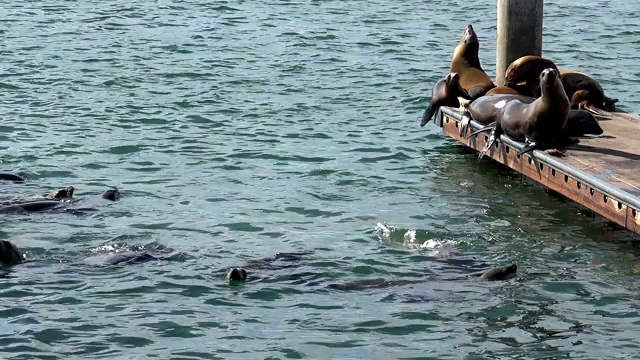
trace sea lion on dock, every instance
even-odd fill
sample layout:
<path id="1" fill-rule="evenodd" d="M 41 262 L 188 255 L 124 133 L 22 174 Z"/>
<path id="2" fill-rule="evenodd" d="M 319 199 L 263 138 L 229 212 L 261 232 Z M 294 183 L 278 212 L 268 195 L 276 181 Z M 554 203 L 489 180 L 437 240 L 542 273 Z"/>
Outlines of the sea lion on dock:
<path id="1" fill-rule="evenodd" d="M 26 258 L 19 248 L 12 243 L 8 241 L 4 240 L 0 240 L 0 264 L 5 265 L 14 265 L 21 262 L 25 260 Z"/>
<path id="2" fill-rule="evenodd" d="M 509 102 L 513 100 L 517 100 L 527 104 L 532 103 L 536 99 L 530 96 L 509 94 L 497 94 L 495 95 L 489 95 L 478 98 L 468 105 L 464 113 L 460 122 L 460 137 L 464 136 L 467 130 L 470 120 L 472 119 L 482 124 L 487 125 L 495 121 L 497 113 Z M 562 131 L 566 136 L 573 137 L 588 135 L 601 135 L 604 131 L 599 125 L 597 119 L 590 113 L 584 110 L 570 110 L 566 124 Z"/>
<path id="3" fill-rule="evenodd" d="M 540 74 L 539 87 L 542 95 L 529 104 L 518 100 L 509 101 L 496 115 L 494 123 L 471 134 L 472 135 L 488 130 L 492 130 L 490 137 L 478 157 L 482 158 L 500 136 L 503 133 L 517 141 L 524 141 L 525 145 L 516 155 L 520 155 L 535 149 L 543 149 L 555 145 L 562 145 L 577 141 L 567 137 L 563 130 L 566 125 L 570 110 L 569 100 L 564 90 L 560 76 L 559 71 L 549 67 Z"/>
<path id="4" fill-rule="evenodd" d="M 512 277 L 516 275 L 517 269 L 517 264 L 511 264 L 513 265 L 494 268 L 486 272 L 480 276 L 480 280 L 486 280 L 490 281 L 499 280 L 505 280 Z"/>
<path id="5" fill-rule="evenodd" d="M 455 49 L 452 58 L 450 66 L 450 72 L 456 72 L 460 77 L 460 82 L 463 88 L 467 90 L 471 100 L 475 99 L 486 94 L 486 92 L 495 87 L 493 80 L 485 73 L 480 63 L 479 56 L 479 41 L 472 25 L 469 23 L 466 27 L 462 37 Z"/>
<path id="6" fill-rule="evenodd" d="M 21 182 L 25 182 L 25 179 L 17 175 L 9 173 L 0 173 L 0 180 L 2 181 Z"/>
<path id="7" fill-rule="evenodd" d="M 493 95 L 485 95 L 464 106 L 466 107 L 461 120 L 459 134 L 462 138 L 466 132 L 471 118 L 479 123 L 487 125 L 495 121 L 497 113 L 509 102 L 514 100 L 518 100 L 528 104 L 534 101 L 535 98 L 528 96 L 516 94 L 497 94 Z"/>
<path id="8" fill-rule="evenodd" d="M 432 95 L 429 106 L 425 110 L 420 125 L 422 127 L 427 124 L 434 115 L 440 106 L 460 107 L 459 98 L 470 99 L 468 92 L 463 88 L 460 82 L 460 76 L 454 72 L 448 74 L 442 79 L 435 84 L 432 91 Z"/>
<path id="9" fill-rule="evenodd" d="M 539 76 L 543 70 L 549 68 L 557 70 L 559 69 L 552 60 L 538 56 L 531 55 L 527 55 L 514 60 L 507 68 L 505 72 L 504 86 L 510 87 L 514 87 L 518 84 L 525 83 L 530 92 L 530 96 L 538 97 L 540 96 L 539 83 Z"/>
<path id="10" fill-rule="evenodd" d="M 533 96 L 534 94 L 528 86 L 524 85 L 514 84 L 509 85 L 511 86 L 504 85 L 495 87 L 488 91 L 485 95 L 489 95 L 508 94 L 518 95 Z"/>
<path id="11" fill-rule="evenodd" d="M 561 75 L 564 88 L 570 100 L 572 108 L 583 109 L 587 110 L 598 115 L 610 116 L 609 111 L 615 111 L 615 105 L 618 101 L 618 99 L 607 97 L 604 93 L 602 86 L 593 78 L 583 73 L 567 68 L 561 67 L 559 70 Z"/>

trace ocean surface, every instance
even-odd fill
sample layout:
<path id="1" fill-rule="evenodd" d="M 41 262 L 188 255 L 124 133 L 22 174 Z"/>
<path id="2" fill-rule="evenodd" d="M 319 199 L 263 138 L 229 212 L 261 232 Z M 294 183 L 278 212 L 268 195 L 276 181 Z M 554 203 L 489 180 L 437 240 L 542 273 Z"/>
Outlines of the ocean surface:
<path id="1" fill-rule="evenodd" d="M 77 213 L 0 214 L 0 237 L 21 246 L 29 262 L 0 270 L 0 359 L 630 359 L 640 357 L 637 332 L 640 321 L 640 247 L 634 242 L 638 237 L 614 227 L 492 162 L 461 148 L 432 123 L 422 128 L 418 124 L 435 82 L 446 74 L 453 50 L 468 22 L 474 25 L 481 41 L 480 59 L 489 76 L 495 77 L 496 2 L 347 0 L 259 1 L 0 1 L 0 171 L 18 173 L 29 179 L 25 184 L 0 183 L 3 196 L 38 196 L 73 184 L 76 200 L 97 210 Z M 543 54 L 560 64 L 591 74 L 600 81 L 608 95 L 619 99 L 618 108 L 636 114 L 640 109 L 640 22 L 635 1 L 586 1 L 580 4 L 559 0 L 545 1 Z M 180 254 L 167 260 L 119 266 L 100 265 L 100 254 L 125 249 Z M 481 282 L 474 275 L 493 266 L 519 264 L 518 277 L 502 282 Z M 274 256 L 277 252 L 311 252 L 297 260 L 258 267 L 253 260 Z M 225 280 L 225 268 L 244 266 L 252 276 L 251 282 L 229 285 Z M 99 195 L 111 185 L 122 191 L 122 201 L 107 204 Z"/>

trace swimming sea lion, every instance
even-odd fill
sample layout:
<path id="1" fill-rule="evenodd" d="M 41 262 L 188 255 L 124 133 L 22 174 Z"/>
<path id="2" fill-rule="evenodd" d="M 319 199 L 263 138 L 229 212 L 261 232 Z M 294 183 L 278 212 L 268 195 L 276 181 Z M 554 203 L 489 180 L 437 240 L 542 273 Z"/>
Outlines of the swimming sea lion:
<path id="1" fill-rule="evenodd" d="M 540 96 L 539 85 L 539 76 L 543 70 L 549 68 L 557 70 L 559 69 L 553 61 L 539 56 L 527 55 L 514 60 L 507 68 L 505 74 L 504 86 L 513 87 L 518 84 L 525 83 L 532 96 L 536 97 Z"/>
<path id="2" fill-rule="evenodd" d="M 23 182 L 26 180 L 25 179 L 17 175 L 9 173 L 0 173 L 0 180 L 16 182 Z"/>
<path id="3" fill-rule="evenodd" d="M 524 85 L 514 84 L 509 85 L 511 86 L 502 85 L 504 86 L 498 86 L 488 91 L 485 95 L 508 94 L 520 95 L 533 96 L 533 92 L 528 86 Z"/>
<path id="4" fill-rule="evenodd" d="M 497 280 L 504 280 L 512 277 L 516 275 L 517 269 L 517 264 L 513 264 L 509 266 L 498 267 L 490 270 L 481 275 L 480 278 L 482 280 L 486 280 L 490 281 Z"/>
<path id="5" fill-rule="evenodd" d="M 61 199 L 69 197 L 73 197 L 74 190 L 75 190 L 73 186 L 69 186 L 68 188 L 62 189 L 57 190 L 48 195 L 47 198 L 54 199 Z"/>
<path id="6" fill-rule="evenodd" d="M 246 281 L 247 277 L 247 273 L 245 269 L 241 268 L 231 268 L 227 274 L 227 281 Z"/>
<path id="7" fill-rule="evenodd" d="M 0 207 L 0 213 L 25 212 L 29 212 L 40 211 L 53 208 L 62 204 L 59 200 L 37 200 L 35 201 L 31 201 L 20 203 L 18 203 L 6 206 Z"/>
<path id="8" fill-rule="evenodd" d="M 607 111 L 615 111 L 615 104 L 619 99 L 610 98 L 605 95 L 602 86 L 593 78 L 583 73 L 567 68 L 561 67 L 560 71 L 564 88 L 567 95 L 570 99 L 571 107 L 575 109 L 584 109 L 596 114 L 607 116 L 612 115 Z"/>
<path id="9" fill-rule="evenodd" d="M 478 54 L 479 52 L 479 43 L 478 38 L 471 24 L 466 26 L 462 37 L 455 49 L 451 60 L 450 69 L 451 73 L 457 73 L 460 77 L 460 82 L 463 88 L 467 90 L 468 94 L 472 100 L 484 95 L 486 92 L 495 87 L 493 80 L 486 74 L 481 66 Z"/>
<path id="10" fill-rule="evenodd" d="M 21 262 L 25 260 L 26 258 L 23 253 L 19 249 L 19 248 L 12 243 L 8 241 L 4 240 L 0 240 L 0 263 L 3 265 L 13 265 Z"/>
<path id="11" fill-rule="evenodd" d="M 428 123 L 440 106 L 460 107 L 458 98 L 470 99 L 468 92 L 462 86 L 460 82 L 460 78 L 458 74 L 454 72 L 446 75 L 446 77 L 438 81 L 433 87 L 431 100 L 429 105 L 424 112 L 420 125 L 422 127 Z"/>
<path id="12" fill-rule="evenodd" d="M 495 121 L 497 113 L 510 101 L 514 100 L 518 100 L 526 104 L 532 103 L 536 98 L 524 95 L 504 94 L 490 95 L 478 98 L 468 105 L 462 117 L 460 124 L 460 136 L 464 136 L 471 119 L 486 125 Z M 582 110 L 570 110 L 567 120 L 566 125 L 562 131 L 568 137 L 575 137 L 587 135 L 601 135 L 604 131 L 599 125 L 597 120 L 593 115 L 586 111 Z"/>
<path id="13" fill-rule="evenodd" d="M 493 124 L 478 130 L 470 135 L 492 129 L 490 137 L 480 154 L 478 158 L 482 158 L 503 132 L 515 141 L 525 141 L 525 146 L 516 155 L 520 155 L 535 149 L 543 149 L 549 147 L 553 144 L 560 146 L 577 140 L 567 138 L 563 130 L 566 125 L 570 110 L 570 103 L 562 84 L 559 72 L 551 67 L 542 71 L 540 75 L 540 84 L 541 96 L 528 104 L 518 100 L 509 101 L 496 115 L 496 119 Z"/>
<path id="14" fill-rule="evenodd" d="M 102 198 L 105 199 L 112 201 L 114 201 L 114 202 L 120 199 L 120 194 L 119 190 L 115 187 L 105 191 L 102 195 Z"/>

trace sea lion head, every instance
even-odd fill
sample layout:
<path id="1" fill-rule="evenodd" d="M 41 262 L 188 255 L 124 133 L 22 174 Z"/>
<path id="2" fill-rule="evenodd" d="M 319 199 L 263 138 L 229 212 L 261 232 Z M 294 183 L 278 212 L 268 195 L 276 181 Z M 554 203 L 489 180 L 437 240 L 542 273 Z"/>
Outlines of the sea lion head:
<path id="1" fill-rule="evenodd" d="M 105 191 L 102 195 L 102 198 L 105 199 L 112 201 L 114 201 L 114 202 L 120 199 L 120 193 L 118 189 L 114 187 L 110 189 Z"/>
<path id="2" fill-rule="evenodd" d="M 551 91 L 555 89 L 561 88 L 564 93 L 564 88 L 563 88 L 561 80 L 559 71 L 555 69 L 551 68 L 545 68 L 540 74 L 540 89 L 542 94 Z"/>
<path id="3" fill-rule="evenodd" d="M 573 117 L 573 121 L 567 123 L 566 127 L 567 127 L 570 136 L 582 136 L 586 134 L 593 135 L 603 135 L 603 130 L 600 126 L 596 118 L 592 114 L 587 111 L 581 110 L 583 111 L 582 116 L 578 117 Z"/>
<path id="4" fill-rule="evenodd" d="M 73 186 L 69 186 L 68 188 L 62 189 L 57 190 L 51 193 L 48 197 L 54 199 L 61 199 L 69 197 L 73 197 L 74 191 L 75 190 Z"/>
<path id="5" fill-rule="evenodd" d="M 12 265 L 20 262 L 26 259 L 21 251 L 12 243 L 8 241 L 4 240 L 0 240 L 0 263 L 4 265 Z"/>
<path id="6" fill-rule="evenodd" d="M 468 24 L 465 28 L 463 35 L 460 41 L 460 44 L 471 44 L 478 43 L 478 38 L 476 33 L 472 25 Z"/>
<path id="7" fill-rule="evenodd" d="M 480 63 L 478 55 L 479 49 L 479 43 L 477 35 L 472 25 L 468 24 L 465 29 L 463 35 L 455 49 L 452 60 L 452 70 L 459 68 L 473 67 L 481 69 Z"/>
<path id="8" fill-rule="evenodd" d="M 247 273 L 245 269 L 241 268 L 231 268 L 227 274 L 227 280 L 230 281 L 246 281 L 247 277 Z"/>
<path id="9" fill-rule="evenodd" d="M 446 83 L 448 87 L 455 86 L 460 82 L 460 78 L 458 73 L 456 72 L 450 72 L 452 73 L 448 73 L 445 78 L 445 83 Z"/>

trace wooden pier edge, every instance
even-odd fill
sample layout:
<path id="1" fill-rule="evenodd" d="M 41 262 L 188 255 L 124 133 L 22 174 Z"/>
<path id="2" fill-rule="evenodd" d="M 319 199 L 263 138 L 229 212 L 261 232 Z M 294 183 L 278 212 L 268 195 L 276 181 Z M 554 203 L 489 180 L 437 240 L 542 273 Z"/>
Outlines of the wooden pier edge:
<path id="1" fill-rule="evenodd" d="M 516 152 L 525 145 L 502 135 L 485 155 L 501 163 L 546 187 L 593 211 L 603 217 L 635 233 L 640 234 L 640 198 L 595 177 L 581 170 L 563 162 L 562 159 L 538 150 L 516 157 Z M 459 130 L 461 114 L 449 107 L 441 107 L 435 117 L 435 124 L 443 128 L 443 133 L 466 146 L 478 151 L 484 147 L 488 138 L 489 133 L 481 133 L 465 139 L 459 135 Z M 482 127 L 481 123 L 471 120 L 467 134 Z"/>

